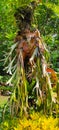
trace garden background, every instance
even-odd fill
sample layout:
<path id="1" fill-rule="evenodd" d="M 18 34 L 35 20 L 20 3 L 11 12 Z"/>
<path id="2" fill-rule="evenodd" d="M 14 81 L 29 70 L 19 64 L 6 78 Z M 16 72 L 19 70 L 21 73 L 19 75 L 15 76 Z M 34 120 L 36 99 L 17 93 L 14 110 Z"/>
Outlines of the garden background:
<path id="1" fill-rule="evenodd" d="M 47 60 L 47 64 L 48 62 L 50 66 L 56 73 L 57 77 L 57 79 L 55 79 L 55 82 L 57 82 L 53 88 L 54 94 L 57 95 L 58 102 L 53 104 L 53 108 L 55 109 L 52 109 L 51 113 L 49 112 L 50 108 L 49 103 L 48 106 L 48 111 L 47 113 L 43 113 L 43 107 L 40 100 L 39 101 L 38 103 L 36 100 L 37 105 L 35 109 L 35 102 L 33 103 L 34 105 L 32 106 L 30 105 L 29 117 L 25 117 L 24 114 L 21 118 L 20 115 L 20 114 L 13 116 L 10 115 L 9 103 L 8 103 L 10 96 L 13 92 L 14 90 L 14 86 L 13 88 L 12 84 L 8 84 L 10 80 L 12 74 L 7 72 L 6 66 L 8 66 L 8 62 L 11 60 L 8 61 L 8 55 L 11 49 L 12 50 L 13 49 L 12 45 L 14 45 L 14 40 L 16 36 L 18 29 L 14 15 L 18 7 L 19 8 L 24 7 L 28 5 L 28 7 L 33 0 L 0 0 L 0 124 L 1 122 L 0 128 L 1 126 L 0 130 L 31 130 L 49 130 L 47 129 L 54 130 L 58 130 L 59 128 L 59 89 L 59 0 L 39 0 L 39 1 L 35 9 L 33 17 L 34 21 L 32 24 L 32 29 L 37 27 L 40 32 L 41 37 L 43 40 L 48 50 L 48 54 L 45 55 Z M 28 89 L 29 93 L 31 93 L 33 87 L 34 81 L 33 81 Z M 13 57 L 15 54 L 15 52 L 13 52 Z M 16 83 L 17 81 L 17 76 L 16 78 Z M 49 94 L 48 97 L 48 98 L 50 98 Z M 34 96 L 35 98 L 35 93 Z M 12 82 L 14 82 L 13 80 Z M 32 94 L 31 96 L 33 96 Z"/>

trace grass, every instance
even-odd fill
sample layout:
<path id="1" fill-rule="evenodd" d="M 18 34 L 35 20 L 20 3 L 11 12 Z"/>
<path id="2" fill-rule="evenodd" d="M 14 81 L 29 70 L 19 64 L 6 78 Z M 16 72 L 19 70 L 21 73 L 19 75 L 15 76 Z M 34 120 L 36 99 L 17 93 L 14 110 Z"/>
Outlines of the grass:
<path id="1" fill-rule="evenodd" d="M 9 97 L 7 96 L 1 96 L 0 94 L 0 107 L 3 107 L 4 105 L 7 101 Z"/>

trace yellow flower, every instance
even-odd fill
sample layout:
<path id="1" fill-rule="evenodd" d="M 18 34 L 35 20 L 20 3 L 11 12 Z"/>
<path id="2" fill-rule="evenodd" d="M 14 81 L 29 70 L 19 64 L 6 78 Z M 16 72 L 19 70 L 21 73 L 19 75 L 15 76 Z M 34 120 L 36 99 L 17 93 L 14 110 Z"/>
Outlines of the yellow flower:
<path id="1" fill-rule="evenodd" d="M 27 119 L 25 116 L 23 119 L 20 119 L 16 122 L 19 122 L 17 124 L 17 128 L 15 127 L 14 126 L 14 130 L 59 130 L 58 123 L 58 118 L 54 118 L 51 116 L 47 118 L 43 115 L 39 115 L 39 113 L 32 112 L 34 113 L 30 115 L 31 119 Z M 4 129 L 6 126 L 6 130 L 10 129 L 9 128 L 9 126 L 8 122 L 4 122 L 4 127 L 5 125 Z"/>
<path id="2" fill-rule="evenodd" d="M 7 127 L 8 127 L 8 122 L 4 122 L 4 126 Z"/>

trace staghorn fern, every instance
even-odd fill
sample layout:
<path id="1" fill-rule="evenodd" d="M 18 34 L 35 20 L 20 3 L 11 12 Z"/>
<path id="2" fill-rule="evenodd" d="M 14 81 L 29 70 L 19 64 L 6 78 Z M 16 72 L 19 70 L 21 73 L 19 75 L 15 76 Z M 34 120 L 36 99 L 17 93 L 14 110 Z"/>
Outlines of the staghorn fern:
<path id="1" fill-rule="evenodd" d="M 34 31 L 28 30 L 28 26 L 27 28 L 24 28 L 24 30 L 21 30 L 20 35 L 19 33 L 16 37 L 19 35 L 21 38 L 13 45 L 12 45 L 9 53 L 7 59 L 6 57 L 5 63 L 8 62 L 9 62 L 9 58 L 11 57 L 10 64 L 4 69 L 7 69 L 7 72 L 12 74 L 11 78 L 7 82 L 7 84 L 9 84 L 13 83 L 14 87 L 14 91 L 11 96 L 10 99 L 10 112 L 12 116 L 17 115 L 20 110 L 20 116 L 22 116 L 24 112 L 26 116 L 28 116 L 27 109 L 31 109 L 29 108 L 28 99 L 28 83 L 27 83 L 28 81 L 30 85 L 31 84 L 31 80 L 34 79 L 36 84 L 37 85 L 34 85 L 32 89 L 32 92 L 33 94 L 35 90 L 36 92 L 34 98 L 35 99 L 39 102 L 39 97 L 41 101 L 41 104 L 43 104 L 43 109 L 45 113 L 47 113 L 48 105 L 48 101 L 49 103 L 50 112 L 52 112 L 52 105 L 54 101 L 55 103 L 55 99 L 53 95 L 53 90 L 51 84 L 50 78 L 46 69 L 48 65 L 45 56 L 47 56 L 47 60 L 49 57 L 48 52 L 44 44 L 43 42 L 42 44 L 42 38 L 41 40 L 40 34 L 38 30 Z M 23 7 L 27 4 L 26 1 L 22 0 L 24 1 L 18 1 L 20 6 Z M 29 3 L 32 1 L 27 1 L 29 5 Z M 23 22 L 22 24 L 21 22 L 22 26 L 24 26 Z M 24 16 L 21 13 L 22 17 Z M 24 56 L 24 52 L 25 54 L 25 59 Z M 23 4 L 22 2 L 24 2 L 24 6 Z M 28 79 L 28 75 L 30 75 L 29 77 Z M 38 104 L 39 106 L 41 105 L 39 104 Z M 24 9 L 23 12 L 25 9 L 24 7 Z M 38 44 L 37 46 L 35 45 Z M 16 54 L 15 52 L 16 49 Z M 23 9 L 22 7 L 21 9 Z M 17 13 L 19 13 L 18 11 Z M 20 20 L 19 18 L 18 20 Z M 19 29 L 21 29 L 20 27 Z M 32 45 L 33 43 L 33 47 Z M 30 94 L 29 96 L 31 96 Z M 18 17 L 18 14 L 17 15 Z M 26 21 L 25 22 L 26 24 Z M 29 25 L 30 27 L 30 24 Z M 27 31 L 29 32 L 26 32 Z"/>

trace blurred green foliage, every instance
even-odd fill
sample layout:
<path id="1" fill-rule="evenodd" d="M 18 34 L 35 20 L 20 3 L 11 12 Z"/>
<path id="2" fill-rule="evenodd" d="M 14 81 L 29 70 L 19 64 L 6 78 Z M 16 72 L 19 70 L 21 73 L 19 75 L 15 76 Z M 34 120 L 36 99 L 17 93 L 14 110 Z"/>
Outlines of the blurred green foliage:
<path id="1" fill-rule="evenodd" d="M 3 62 L 4 64 L 3 60 L 6 55 L 5 56 L 5 52 L 7 52 L 8 51 L 10 46 L 11 46 L 12 43 L 13 45 L 13 40 L 15 35 L 16 29 L 14 28 L 16 28 L 15 24 L 14 15 L 14 10 L 15 6 L 14 8 L 15 2 L 13 4 L 13 1 L 9 0 L 11 1 L 6 0 L 8 1 L 4 0 L 3 1 L 1 0 L 0 3 L 0 51 L 1 49 L 0 54 L 0 72 L 2 75 L 3 66 Z"/>
<path id="2" fill-rule="evenodd" d="M 44 3 L 46 4 L 41 4 L 37 6 L 36 10 L 34 16 L 35 14 L 35 25 L 36 23 L 41 33 L 41 35 L 44 40 L 44 41 L 47 45 L 50 52 L 50 60 L 52 64 L 52 68 L 56 69 L 54 70 L 58 72 L 59 72 L 59 6 L 54 4 L 48 3 Z"/>

